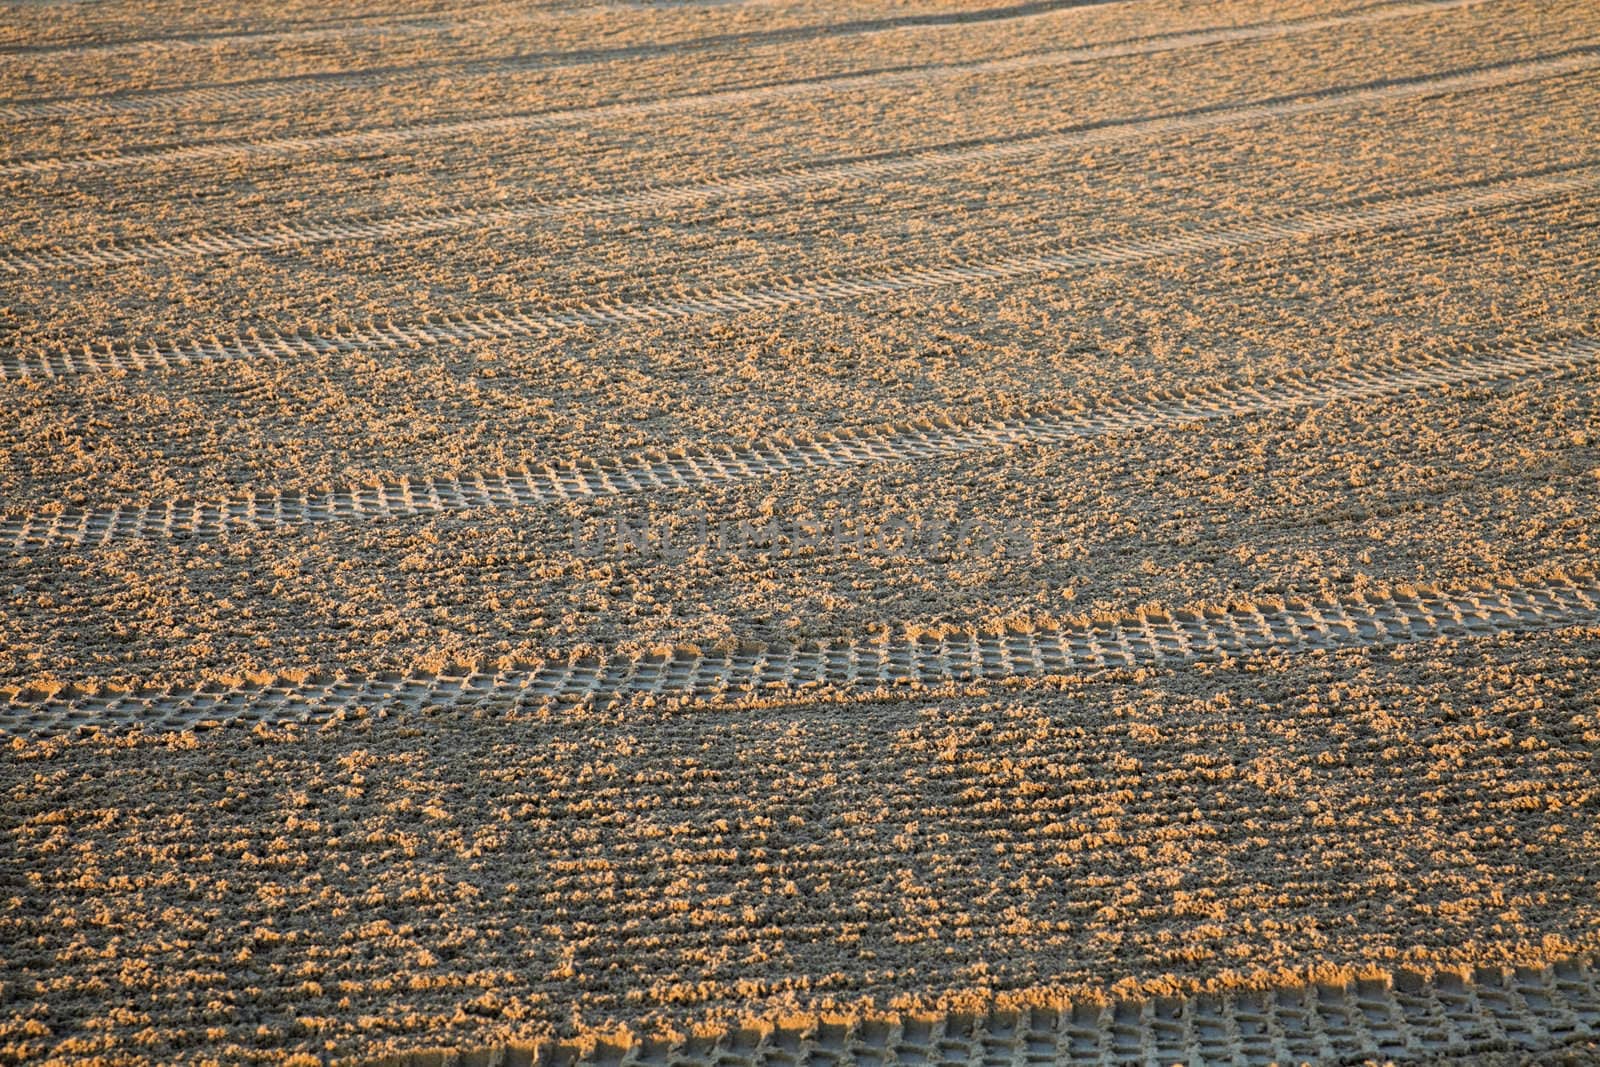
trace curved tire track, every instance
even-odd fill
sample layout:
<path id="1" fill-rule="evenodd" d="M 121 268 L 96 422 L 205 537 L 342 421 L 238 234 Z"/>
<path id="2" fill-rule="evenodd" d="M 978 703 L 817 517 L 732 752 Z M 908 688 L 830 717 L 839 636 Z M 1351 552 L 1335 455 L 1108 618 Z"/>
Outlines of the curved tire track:
<path id="1" fill-rule="evenodd" d="M 48 737 L 84 727 L 178 730 L 231 722 L 319 724 L 349 715 L 378 711 L 404 713 L 435 707 L 540 708 L 571 704 L 603 705 L 644 695 L 686 703 L 840 694 L 1058 675 L 1247 657 L 1271 650 L 1301 652 L 1380 647 L 1449 637 L 1466 638 L 1600 623 L 1600 578 L 1586 570 L 1522 582 L 1511 581 L 1459 587 L 1410 586 L 1340 598 L 1262 598 L 1221 607 L 1207 605 L 1106 617 L 1035 621 L 1030 630 L 954 630 L 939 636 L 838 639 L 779 649 L 756 645 L 720 652 L 683 647 L 646 656 L 600 655 L 497 671 L 460 667 L 435 675 L 341 675 L 298 683 L 283 680 L 256 687 L 231 687 L 218 682 L 191 689 L 53 693 L 13 692 L 0 710 L 0 731 L 18 737 Z"/>
<path id="2" fill-rule="evenodd" d="M 380 323 L 338 333 L 274 332 L 203 342 L 152 341 L 124 347 L 103 340 L 33 352 L 0 351 L 0 380 L 149 371 L 236 360 L 272 358 L 315 358 L 356 351 L 418 348 L 466 342 L 546 337 L 573 329 L 664 322 L 703 315 L 766 311 L 838 299 L 856 299 L 945 286 L 1009 280 L 1063 271 L 1124 266 L 1169 256 L 1202 255 L 1273 241 L 1305 240 L 1332 234 L 1414 224 L 1465 212 L 1493 210 L 1600 188 L 1600 167 L 1584 167 L 1561 173 L 1529 176 L 1469 189 L 1450 189 L 1340 210 L 1316 210 L 1217 227 L 1183 230 L 1142 239 L 1115 239 L 1057 250 L 988 260 L 908 267 L 889 273 L 848 277 L 820 276 L 780 285 L 696 292 L 684 297 L 618 304 L 595 301 L 561 308 L 453 313 L 411 323 Z"/>
<path id="3" fill-rule="evenodd" d="M 1026 418 L 975 423 L 945 420 L 851 433 L 805 443 L 775 443 L 716 451 L 679 449 L 674 454 L 478 474 L 471 477 L 405 479 L 381 486 L 352 486 L 319 494 L 271 493 L 209 503 L 178 502 L 93 509 L 69 508 L 55 514 L 0 519 L 0 548 L 16 551 L 51 545 L 97 546 L 121 541 L 179 536 L 214 537 L 229 531 L 463 511 L 478 508 L 541 507 L 565 501 L 674 490 L 760 479 L 791 471 L 926 460 L 1030 443 L 1051 444 L 1110 433 L 1135 433 L 1175 424 L 1218 420 L 1557 371 L 1600 361 L 1600 338 L 1579 338 L 1556 344 L 1521 343 L 1427 360 L 1407 360 L 1311 380 L 1289 377 L 1250 386 L 1200 389 L 1177 395 L 1164 393 L 1087 412 L 1044 411 Z"/>
<path id="4" fill-rule="evenodd" d="M 1116 122 L 1057 133 L 975 145 L 927 148 L 833 165 L 786 168 L 701 182 L 651 187 L 552 200 L 532 199 L 506 205 L 375 218 L 352 217 L 308 225 L 286 225 L 252 231 L 214 230 L 173 238 L 155 238 L 79 247 L 0 249 L 0 269 L 16 273 L 80 267 L 104 267 L 214 255 L 267 251 L 344 240 L 391 240 L 468 229 L 480 231 L 508 228 L 540 220 L 585 213 L 664 208 L 723 197 L 747 197 L 795 192 L 863 178 L 882 179 L 904 174 L 928 173 L 968 164 L 1003 162 L 1066 148 L 1116 143 L 1142 138 L 1261 123 L 1332 110 L 1516 84 L 1600 67 L 1600 54 L 1586 52 L 1408 81 L 1331 89 L 1297 98 Z"/>
<path id="5" fill-rule="evenodd" d="M 1222 44 L 1263 40 L 1414 15 L 1449 12 L 1488 0 L 1424 0 L 1349 15 L 1217 29 L 1054 51 L 1010 58 L 884 71 L 860 72 L 765 85 L 546 111 L 262 140 L 238 140 L 114 152 L 96 152 L 0 162 L 0 176 L 52 175 L 137 167 L 157 163 L 202 163 L 244 157 L 287 158 L 329 149 L 371 149 L 475 134 L 523 131 L 629 116 L 661 115 L 715 105 L 752 104 L 837 90 L 912 84 L 945 77 L 991 74 Z M 81 116 L 103 112 L 79 109 L 83 102 L 18 103 L 0 108 L 0 118 Z M 193 103 L 213 104 L 233 101 L 228 87 L 197 90 L 193 101 L 168 93 L 152 105 L 165 109 Z M 266 86 L 245 86 L 239 100 L 258 101 L 267 97 Z M 374 85 L 390 83 L 385 75 L 372 80 Z"/>

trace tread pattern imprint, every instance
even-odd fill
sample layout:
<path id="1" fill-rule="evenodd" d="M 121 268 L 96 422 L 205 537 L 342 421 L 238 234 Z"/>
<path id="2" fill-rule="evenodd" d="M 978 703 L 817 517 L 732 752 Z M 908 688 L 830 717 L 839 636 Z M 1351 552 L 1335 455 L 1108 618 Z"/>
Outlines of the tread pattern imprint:
<path id="1" fill-rule="evenodd" d="M 1600 146 L 1600 7 L 1515 0 L 1382 0 L 1378 3 L 938 0 L 357 3 L 333 13 L 247 3 L 228 16 L 113 0 L 0 6 L 0 280 L 0 919 L 0 1063 L 344 1063 L 375 1067 L 1040 1067 L 1076 1064 L 1600 1063 L 1600 772 Z M 1318 518 L 1291 532 L 1226 521 L 1146 562 L 1087 560 L 1130 581 L 1116 608 L 1079 611 L 1042 581 L 1029 618 L 950 610 L 936 582 L 774 555 L 754 577 L 690 577 L 666 613 L 704 622 L 705 640 L 679 641 L 623 558 L 592 561 L 627 640 L 508 656 L 534 582 L 481 583 L 474 568 L 421 578 L 384 544 L 459 536 L 475 558 L 545 559 L 518 539 L 531 516 L 712 498 L 771 512 L 773 483 L 871 484 L 894 469 L 916 490 L 1045 476 L 1134 546 L 1144 503 L 1107 470 L 1170 463 L 1177 497 L 1198 439 L 1214 458 L 1195 484 L 1268 483 Z M 394 653 L 329 668 L 288 659 L 245 620 L 280 619 L 342 552 L 377 553 Z M 722 435 L 641 401 L 649 374 L 699 376 L 706 397 L 743 374 L 754 400 Z M 950 794 L 916 801 L 916 774 L 839 782 L 953 721 L 927 770 Z M 514 354 L 491 388 L 440 373 L 436 359 L 469 346 Z M 509 607 L 439 646 L 456 596 Z M 1089 360 L 1128 371 L 1092 404 L 1066 386 Z M 1197 706 L 1216 719 L 1216 743 L 1161 748 Z M 1298 428 L 1294 455 L 1251 446 L 1254 424 Z M 972 585 L 1018 579 L 975 556 L 944 572 Z M 540 255 L 573 259 L 565 296 L 546 298 Z M 1372 514 L 1356 505 L 1372 485 L 1427 507 Z M 374 482 L 351 474 L 361 448 L 404 473 Z M 617 363 L 623 337 L 652 348 L 652 368 Z M 1216 577 L 1204 590 L 1156 581 L 1164 568 Z M 901 345 L 928 349 L 926 381 L 906 372 Z M 1441 555 L 1431 522 L 1462 524 L 1457 548 Z M 237 374 L 257 409 L 217 406 Z M 1252 714 L 1275 717 L 1269 742 L 1242 733 Z M 423 406 L 396 410 L 409 374 Z M 863 489 L 847 510 L 889 509 Z M 1351 429 L 1364 411 L 1395 432 Z M 581 385 L 606 400 L 564 408 Z M 1272 367 L 1242 376 L 1240 351 Z"/>

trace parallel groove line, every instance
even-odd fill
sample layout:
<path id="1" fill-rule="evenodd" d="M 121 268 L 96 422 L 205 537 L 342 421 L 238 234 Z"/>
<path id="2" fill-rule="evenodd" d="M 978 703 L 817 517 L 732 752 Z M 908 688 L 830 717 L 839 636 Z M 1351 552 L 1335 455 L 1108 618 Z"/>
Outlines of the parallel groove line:
<path id="1" fill-rule="evenodd" d="M 94 152 L 65 156 L 10 160 L 0 163 L 0 175 L 44 175 L 142 166 L 149 163 L 205 162 L 244 156 L 286 157 L 323 149 L 348 149 L 413 143 L 476 133 L 498 133 L 556 127 L 582 120 L 601 121 L 615 117 L 659 115 L 717 105 L 750 104 L 845 89 L 913 84 L 945 77 L 993 74 L 1223 44 L 1273 39 L 1346 26 L 1451 11 L 1484 3 L 1488 0 L 1426 0 L 1347 15 L 1207 30 L 1156 38 L 1079 47 L 1007 58 L 882 71 L 857 72 L 774 84 L 586 106 L 557 110 L 263 140 L 236 140 L 116 152 Z M 130 110 L 124 106 L 105 113 L 94 100 L 21 103 L 0 107 L 0 120 L 39 117 L 77 117 Z M 264 99 L 271 85 L 197 90 L 199 104 Z M 183 106 L 178 92 L 154 99 L 162 110 Z"/>
<path id="2" fill-rule="evenodd" d="M 503 27 L 570 18 L 578 12 L 572 9 L 520 9 L 498 15 L 473 16 L 464 13 L 476 4 L 462 9 L 374 18 L 343 25 L 212 32 L 200 31 L 163 37 L 106 41 L 66 41 L 38 46 L 0 47 L 0 60 L 19 56 L 107 54 L 176 51 L 200 47 L 249 46 L 360 37 Z M 961 9 L 873 19 L 740 32 L 662 44 L 626 45 L 605 51 L 622 59 L 686 53 L 732 44 L 780 43 L 886 32 L 913 27 L 963 25 L 1029 18 L 1107 3 L 1113 0 L 1035 0 L 988 9 Z M 561 66 L 592 62 L 593 49 L 581 49 L 572 53 L 549 57 Z M 731 4 L 724 0 L 683 6 L 742 6 L 743 0 Z M 596 4 L 588 12 L 628 6 L 624 4 Z"/>
<path id="3" fill-rule="evenodd" d="M 437 32 L 473 23 L 446 15 L 397 16 L 384 24 L 362 23 L 341 25 L 292 27 L 274 30 L 223 32 L 200 31 L 168 37 L 107 41 L 67 41 L 51 44 L 0 48 L 0 61 L 40 57 L 128 54 L 145 54 L 242 45 L 250 46 L 283 44 L 300 41 L 323 41 L 354 37 Z"/>
<path id="4" fill-rule="evenodd" d="M 974 423 L 948 419 L 863 430 L 805 443 L 762 443 L 714 451 L 685 449 L 608 461 L 402 480 L 380 487 L 351 486 L 320 493 L 265 493 L 211 502 L 171 501 L 153 504 L 64 509 L 56 513 L 0 517 L 0 548 L 16 551 L 51 545 L 98 546 L 122 541 L 178 536 L 216 537 L 230 531 L 491 508 L 548 506 L 564 501 L 675 490 L 753 480 L 791 471 L 926 460 L 1021 444 L 1066 442 L 1086 436 L 1145 431 L 1168 425 L 1233 418 L 1343 401 L 1357 401 L 1477 382 L 1506 380 L 1569 368 L 1600 360 L 1600 338 L 1579 337 L 1553 343 L 1519 342 L 1424 359 L 1414 357 L 1312 379 L 1292 375 L 1239 387 L 1219 386 L 1178 393 L 1160 392 L 1087 411 L 1044 409 L 1023 418 Z"/>
<path id="5" fill-rule="evenodd" d="M 504 205 L 373 218 L 351 217 L 307 225 L 288 224 L 254 231 L 211 230 L 178 237 L 137 239 L 79 247 L 0 248 L 0 270 L 16 272 L 122 265 L 233 253 L 274 250 L 293 246 L 345 240 L 387 240 L 469 229 L 482 231 L 577 214 L 638 209 L 658 209 L 723 197 L 746 197 L 797 192 L 857 179 L 928 173 L 974 163 L 1002 162 L 1065 149 L 1271 121 L 1338 109 L 1500 86 L 1532 79 L 1555 77 L 1600 66 L 1600 54 L 1577 54 L 1395 84 L 1329 90 L 1287 101 L 1221 107 L 1208 111 L 1140 119 L 973 146 L 935 147 L 834 165 L 788 168 L 699 182 L 640 188 L 551 200 L 531 198 Z"/>
<path id="6" fill-rule="evenodd" d="M 1209 254 L 1266 242 L 1299 241 L 1340 233 L 1413 224 L 1465 212 L 1494 210 L 1592 190 L 1600 184 L 1600 167 L 1590 166 L 1551 175 L 1526 176 L 1470 189 L 1448 189 L 1338 210 L 1311 210 L 1217 227 L 1187 229 L 1145 238 L 1116 238 L 1057 250 L 992 259 L 907 267 L 890 273 L 849 277 L 822 275 L 774 286 L 695 292 L 688 296 L 630 303 L 590 302 L 553 309 L 459 312 L 410 323 L 379 323 L 338 333 L 274 332 L 200 342 L 149 341 L 121 347 L 107 340 L 26 352 L 0 351 L 0 380 L 165 370 L 198 364 L 247 359 L 320 357 L 357 351 L 404 349 L 489 339 L 541 338 L 587 326 L 609 327 L 757 310 L 777 310 L 801 304 L 884 295 L 945 286 L 1004 281 L 1065 271 L 1124 266 L 1175 255 Z"/>
<path id="7" fill-rule="evenodd" d="M 751 644 L 721 652 L 685 647 L 641 657 L 612 654 L 491 671 L 458 666 L 436 675 L 342 675 L 244 688 L 212 683 L 193 689 L 43 693 L 12 691 L 0 709 L 0 731 L 14 736 L 49 737 L 84 727 L 178 730 L 225 722 L 317 724 L 367 710 L 405 712 L 434 707 L 542 708 L 576 703 L 601 705 L 647 693 L 691 704 L 745 697 L 783 697 L 965 682 L 985 682 L 1248 657 L 1271 650 L 1301 652 L 1384 647 L 1451 637 L 1469 638 L 1600 623 L 1600 578 L 1590 569 L 1580 569 L 1525 582 L 1499 581 L 1460 587 L 1410 586 L 1345 598 L 1270 597 L 1227 606 L 1195 605 L 1176 611 L 1145 611 L 1114 617 L 1033 620 L 1029 630 L 968 630 L 912 638 L 905 635 L 825 641 L 781 649 Z M 1252 635 L 1242 623 L 1253 615 L 1272 622 L 1293 616 L 1298 630 L 1273 626 Z"/>

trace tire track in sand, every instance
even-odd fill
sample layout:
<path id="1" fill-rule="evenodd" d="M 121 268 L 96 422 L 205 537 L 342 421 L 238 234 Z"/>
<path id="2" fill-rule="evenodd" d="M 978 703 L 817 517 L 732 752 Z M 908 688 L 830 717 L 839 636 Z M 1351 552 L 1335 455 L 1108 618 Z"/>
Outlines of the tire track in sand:
<path id="1" fill-rule="evenodd" d="M 801 304 L 865 298 L 946 286 L 1006 281 L 1064 271 L 1125 266 L 1164 257 L 1208 254 L 1267 242 L 1306 240 L 1340 233 L 1415 224 L 1465 212 L 1490 210 L 1591 191 L 1600 185 L 1600 165 L 1557 173 L 1526 176 L 1467 189 L 1448 189 L 1337 210 L 1314 210 L 1243 221 L 1228 226 L 1185 229 L 1146 238 L 1118 238 L 1054 250 L 986 260 L 907 266 L 886 273 L 839 277 L 826 274 L 778 285 L 693 292 L 686 296 L 630 303 L 586 302 L 551 309 L 491 310 L 436 315 L 412 323 L 379 323 L 335 333 L 259 332 L 249 336 L 193 342 L 154 340 L 126 346 L 103 339 L 30 351 L 0 350 L 0 380 L 141 372 L 236 360 L 314 358 L 356 351 L 410 349 L 467 342 L 541 338 L 575 329 L 665 322 L 701 316 L 778 310 Z"/>
<path id="2" fill-rule="evenodd" d="M 1091 617 L 1033 620 L 1026 629 L 946 628 L 938 633 L 824 640 L 782 649 L 754 644 L 717 651 L 685 645 L 641 656 L 607 653 L 497 670 L 460 666 L 429 675 L 345 674 L 240 685 L 210 683 L 194 688 L 82 691 L 69 686 L 49 693 L 26 690 L 0 693 L 0 732 L 19 737 L 48 737 L 84 727 L 182 730 L 223 723 L 313 725 L 374 711 L 404 714 L 426 708 L 538 709 L 574 704 L 599 705 L 645 696 L 687 704 L 763 699 L 779 701 L 987 682 L 1250 657 L 1274 650 L 1295 653 L 1381 647 L 1446 638 L 1478 637 L 1600 623 L 1600 580 L 1590 568 L 1520 581 L 1483 582 L 1457 586 L 1405 586 L 1335 598 L 1283 596 Z"/>
<path id="3" fill-rule="evenodd" d="M 427 477 L 313 493 L 273 492 L 214 502 L 175 501 L 59 511 L 0 519 L 0 549 L 19 551 L 50 545 L 98 546 L 122 541 L 180 536 L 215 537 L 231 531 L 321 523 L 359 521 L 487 508 L 543 507 L 565 501 L 678 490 L 766 478 L 793 471 L 928 460 L 1017 445 L 1063 443 L 1087 436 L 1141 432 L 1176 424 L 1226 419 L 1558 371 L 1600 360 L 1600 338 L 1583 337 L 1556 343 L 1525 342 L 1438 357 L 1406 359 L 1315 379 L 1288 376 L 1249 386 L 1221 386 L 1176 393 L 1164 392 L 1087 411 L 1047 409 L 1020 419 L 973 422 L 947 418 L 837 434 L 812 442 L 771 442 L 719 450 L 683 448 L 603 462 L 571 463 L 455 477 Z"/>
<path id="4" fill-rule="evenodd" d="M 939 146 L 831 165 L 792 167 L 698 182 L 640 188 L 559 199 L 531 198 L 501 205 L 373 218 L 351 217 L 310 224 L 289 224 L 257 230 L 211 230 L 177 237 L 141 239 L 76 247 L 0 248 L 0 270 L 16 273 L 86 267 L 95 268 L 214 255 L 257 252 L 346 240 L 392 240 L 463 230 L 485 231 L 510 228 L 535 221 L 587 213 L 666 208 L 726 197 L 749 197 L 797 192 L 863 178 L 882 180 L 900 175 L 932 173 L 969 164 L 1003 162 L 1063 149 L 1261 123 L 1333 110 L 1510 85 L 1600 68 L 1600 53 L 1585 52 L 1407 81 L 1335 88 L 1285 100 L 1229 106 L 1149 118 L 1134 118 L 1056 133 L 974 145 Z"/>
<path id="5" fill-rule="evenodd" d="M 99 41 L 87 40 L 19 44 L 0 46 L 0 63 L 17 58 L 124 54 L 139 55 L 195 49 L 286 44 L 334 40 L 354 37 L 418 33 L 433 33 L 471 24 L 444 13 L 405 16 L 396 14 L 386 23 L 360 22 L 331 25 L 301 26 L 254 30 L 198 29 L 178 34 Z"/>
<path id="6" fill-rule="evenodd" d="M 533 1062 L 588 1067 L 623 1063 L 665 1067 L 789 1067 L 794 1064 L 1048 1064 L 1111 1067 L 1126 1064 L 1253 1064 L 1442 1062 L 1481 1052 L 1546 1053 L 1600 1037 L 1600 981 L 1592 956 L 1577 955 L 1542 966 L 1481 966 L 1462 973 L 1401 971 L 1347 981 L 1283 982 L 1269 987 L 1152 998 L 1121 997 L 963 1012 L 834 1015 L 714 1031 L 678 1041 L 650 1040 L 582 1046 L 550 1042 L 529 1048 L 428 1050 L 370 1061 L 366 1067 L 428 1067 L 443 1062 Z"/>
<path id="7" fill-rule="evenodd" d="M 0 46 L 0 60 L 15 56 L 133 54 L 190 49 L 284 44 L 398 34 L 431 33 L 572 19 L 576 11 L 553 9 L 518 10 L 499 16 L 468 16 L 463 9 L 406 15 L 398 13 L 340 25 L 286 27 L 277 29 L 194 31 L 163 36 L 103 41 L 71 41 L 33 45 Z M 928 12 L 809 25 L 724 33 L 667 44 L 647 44 L 581 49 L 545 56 L 552 67 L 682 54 L 728 47 L 751 47 L 881 33 L 910 28 L 967 25 L 1023 19 L 1116 2 L 1121 0 L 1030 0 L 1001 7 Z M 603 10 L 610 5 L 599 5 L 589 10 Z"/>
<path id="8" fill-rule="evenodd" d="M 292 137 L 235 140 L 0 161 L 0 176 L 42 176 L 132 168 L 153 164 L 189 164 L 250 157 L 289 158 L 330 149 L 369 149 L 425 142 L 471 134 L 516 132 L 617 118 L 670 114 L 709 106 L 746 105 L 848 89 L 881 88 L 973 74 L 994 74 L 1224 44 L 1263 40 L 1417 15 L 1451 12 L 1489 0 L 1426 0 L 1336 16 L 1213 29 L 996 59 L 881 71 L 858 72 L 772 84 L 553 110 Z M 102 113 L 94 101 L 22 102 L 0 107 L 0 119 L 39 117 L 81 117 Z M 192 103 L 232 103 L 228 86 L 194 91 L 202 95 Z M 174 93 L 152 99 L 161 110 L 189 105 L 190 101 Z M 260 101 L 268 86 L 244 86 L 239 100 Z M 372 84 L 386 84 L 389 79 L 381 76 Z"/>

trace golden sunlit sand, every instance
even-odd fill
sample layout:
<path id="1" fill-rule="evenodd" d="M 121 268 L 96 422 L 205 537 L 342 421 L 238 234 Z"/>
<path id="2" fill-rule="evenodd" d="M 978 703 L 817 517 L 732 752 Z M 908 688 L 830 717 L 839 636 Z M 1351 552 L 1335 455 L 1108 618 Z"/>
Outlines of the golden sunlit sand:
<path id="1" fill-rule="evenodd" d="M 930 1064 L 1593 1063 L 1600 1055 L 1600 13 L 1588 0 L 998 2 L 991 0 L 282 4 L 0 1 L 0 769 L 0 1063 L 670 1064 L 679 1067 Z"/>

